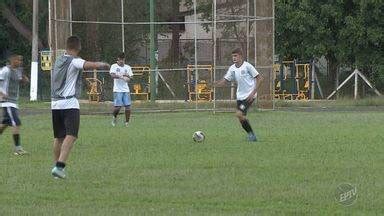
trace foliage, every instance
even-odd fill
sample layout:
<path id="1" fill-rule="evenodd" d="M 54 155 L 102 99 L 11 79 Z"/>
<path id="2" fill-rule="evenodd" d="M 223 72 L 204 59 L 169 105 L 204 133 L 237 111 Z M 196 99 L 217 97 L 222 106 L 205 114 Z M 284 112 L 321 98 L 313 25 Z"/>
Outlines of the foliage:
<path id="1" fill-rule="evenodd" d="M 31 52 L 31 43 L 27 39 L 20 35 L 4 17 L 0 15 L 0 65 L 4 65 L 6 57 L 11 53 L 23 54 L 25 61 L 25 65 L 29 65 L 31 57 L 32 56 L 27 54 Z M 28 28 L 32 31 L 32 6 L 31 1 L 25 0 L 16 1 L 8 0 L 3 0 L 0 3 L 0 10 L 6 5 L 22 23 Z M 48 10 L 47 1 L 39 1 L 39 37 L 44 41 L 46 46 L 47 36 L 46 31 L 48 14 Z"/>
<path id="2" fill-rule="evenodd" d="M 313 57 L 318 57 L 325 56 L 328 61 L 332 61 L 339 66 L 346 66 L 357 67 L 369 74 L 373 72 L 378 73 L 383 73 L 384 55 L 384 19 L 383 21 L 384 2 L 372 0 L 365 1 L 355 0 L 339 1 L 323 0 L 319 1 L 311 0 L 301 0 L 297 1 L 287 0 L 276 0 L 276 45 L 277 53 L 287 58 L 309 59 Z"/>

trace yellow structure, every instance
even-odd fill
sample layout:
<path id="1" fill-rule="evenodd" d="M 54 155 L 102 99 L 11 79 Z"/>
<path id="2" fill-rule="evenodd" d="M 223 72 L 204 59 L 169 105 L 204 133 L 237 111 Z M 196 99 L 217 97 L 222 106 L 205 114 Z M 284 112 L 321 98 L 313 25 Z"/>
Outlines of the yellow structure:
<path id="1" fill-rule="evenodd" d="M 98 79 L 97 76 L 97 70 L 94 70 L 92 78 L 86 78 L 87 84 L 87 93 L 89 101 L 90 102 L 100 102 L 103 90 L 103 82 Z"/>
<path id="2" fill-rule="evenodd" d="M 309 96 L 310 84 L 309 74 L 310 70 L 310 64 L 297 64 L 293 61 L 283 61 L 282 64 L 284 65 L 278 64 L 274 64 L 273 68 L 274 72 L 275 87 L 274 96 L 276 99 L 291 100 L 307 100 Z M 295 89 L 288 90 L 289 86 Z M 288 66 L 290 65 L 294 65 L 294 68 Z M 282 84 L 284 81 L 284 85 Z"/>
<path id="3" fill-rule="evenodd" d="M 141 98 L 144 100 L 149 100 L 150 92 L 150 85 L 151 81 L 150 76 L 150 67 L 146 66 L 134 66 L 132 67 L 131 67 L 133 74 L 133 76 L 131 82 L 130 82 L 133 86 L 133 92 L 131 92 L 131 95 L 135 95 L 135 99 L 137 100 L 137 99 Z"/>
<path id="4" fill-rule="evenodd" d="M 189 101 L 195 100 L 202 101 L 212 101 L 213 93 L 213 87 L 212 89 L 211 85 L 213 82 L 213 69 L 212 65 L 197 65 L 198 76 L 197 85 L 195 80 L 196 74 L 196 69 L 195 65 L 187 65 L 187 84 Z"/>
<path id="5" fill-rule="evenodd" d="M 309 78 L 310 64 L 296 64 L 296 85 L 298 90 L 298 94 L 296 99 L 301 100 L 308 100 L 310 85 Z"/>
<path id="6" fill-rule="evenodd" d="M 284 99 L 284 100 L 288 99 L 292 99 L 293 95 L 289 93 L 288 94 L 286 89 L 282 89 L 282 81 L 279 79 L 280 75 L 281 65 L 279 64 L 274 64 L 273 67 L 274 72 L 275 88 L 274 97 L 278 99 Z M 283 78 L 283 80 L 287 80 L 287 71 L 285 70 L 281 71 L 284 73 Z"/>
<path id="7" fill-rule="evenodd" d="M 40 54 L 41 69 L 44 71 L 48 71 L 52 70 L 52 64 L 51 51 L 41 51 Z"/>

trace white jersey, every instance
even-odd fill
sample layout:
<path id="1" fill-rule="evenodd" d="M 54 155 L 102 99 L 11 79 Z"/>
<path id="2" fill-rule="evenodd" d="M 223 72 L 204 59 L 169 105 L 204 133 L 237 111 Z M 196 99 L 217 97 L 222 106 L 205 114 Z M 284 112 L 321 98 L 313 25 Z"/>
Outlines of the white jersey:
<path id="1" fill-rule="evenodd" d="M 238 67 L 234 64 L 230 66 L 225 76 L 223 77 L 228 81 L 233 81 L 237 82 L 237 100 L 245 100 L 251 93 L 256 87 L 256 83 L 255 79 L 259 74 L 253 65 L 245 61 L 244 61 L 242 65 Z"/>
<path id="2" fill-rule="evenodd" d="M 80 109 L 79 103 L 77 98 L 76 98 L 81 90 L 81 86 L 79 83 L 81 80 L 81 72 L 84 66 L 85 60 L 75 57 L 69 55 L 65 55 L 60 57 L 56 60 L 54 70 L 58 70 L 52 72 L 52 85 L 56 85 L 51 87 L 52 89 L 56 89 L 52 96 L 51 109 L 55 110 L 60 109 Z M 71 97 L 67 99 L 64 97 Z M 57 96 L 60 98 L 55 98 Z"/>
<path id="3" fill-rule="evenodd" d="M 0 90 L 3 94 L 8 95 L 4 98 L 1 98 L 1 107 L 11 107 L 18 108 L 18 104 L 17 103 L 19 96 L 19 84 L 22 79 L 22 69 L 20 68 L 16 69 L 12 69 L 10 66 L 6 66 L 0 69 Z"/>
<path id="4" fill-rule="evenodd" d="M 128 65 L 124 64 L 124 66 L 120 66 L 116 63 L 112 65 L 110 69 L 110 74 L 115 74 L 118 76 L 129 76 L 130 78 L 134 75 L 133 74 L 131 67 Z M 113 93 L 114 92 L 130 92 L 130 90 L 127 82 L 122 79 L 114 79 Z"/>

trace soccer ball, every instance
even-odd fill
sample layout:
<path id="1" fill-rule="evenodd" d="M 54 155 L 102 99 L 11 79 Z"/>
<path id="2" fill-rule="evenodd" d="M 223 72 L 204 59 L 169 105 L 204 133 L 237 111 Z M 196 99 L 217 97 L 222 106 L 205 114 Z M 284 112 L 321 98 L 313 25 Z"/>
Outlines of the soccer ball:
<path id="1" fill-rule="evenodd" d="M 194 133 L 192 137 L 195 142 L 203 142 L 205 140 L 205 136 L 203 132 L 201 131 L 198 131 L 194 132 Z"/>

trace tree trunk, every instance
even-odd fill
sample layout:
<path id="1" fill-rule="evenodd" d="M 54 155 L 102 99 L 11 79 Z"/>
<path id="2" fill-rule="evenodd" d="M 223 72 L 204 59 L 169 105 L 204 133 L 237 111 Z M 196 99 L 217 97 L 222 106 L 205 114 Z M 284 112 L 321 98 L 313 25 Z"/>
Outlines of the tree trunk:
<path id="1" fill-rule="evenodd" d="M 10 24 L 14 27 L 15 30 L 19 33 L 25 38 L 29 41 L 32 42 L 32 34 L 31 30 L 20 21 L 11 11 L 4 3 L 1 8 L 1 12 L 3 17 L 7 20 L 8 20 Z M 41 49 L 44 47 L 40 39 L 38 42 L 38 46 L 40 50 Z"/>

